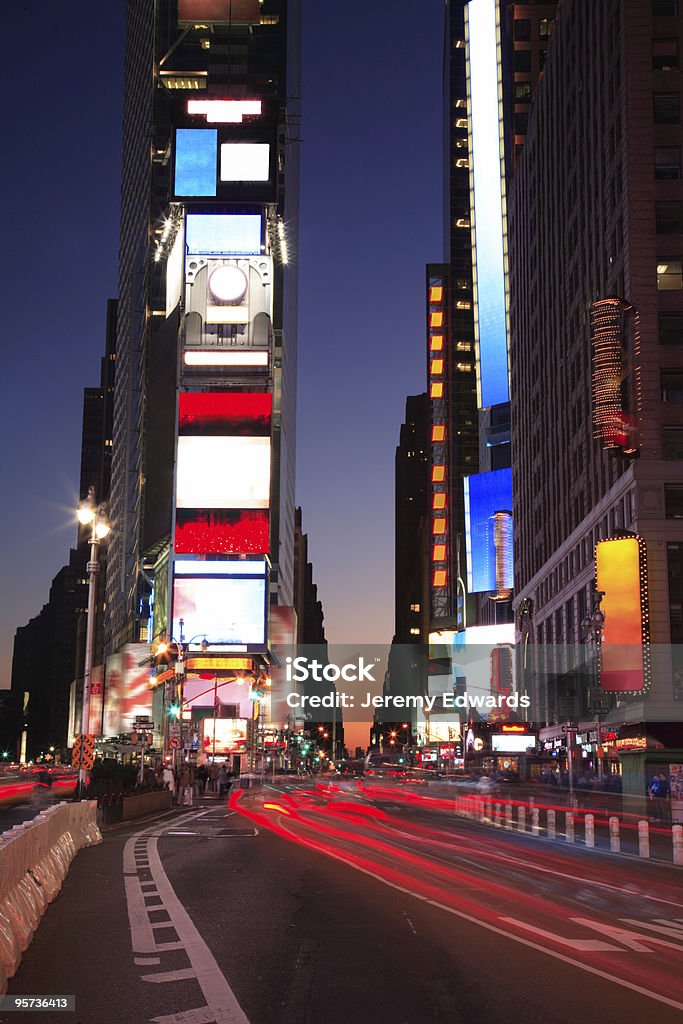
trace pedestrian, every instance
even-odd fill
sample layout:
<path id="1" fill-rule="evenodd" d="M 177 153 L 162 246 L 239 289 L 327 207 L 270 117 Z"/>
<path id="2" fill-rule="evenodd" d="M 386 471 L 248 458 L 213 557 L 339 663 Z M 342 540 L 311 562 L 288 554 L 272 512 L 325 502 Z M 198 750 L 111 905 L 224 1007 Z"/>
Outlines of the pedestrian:
<path id="1" fill-rule="evenodd" d="M 197 769 L 197 777 L 199 784 L 199 796 L 203 796 L 205 791 L 206 783 L 208 779 L 209 773 L 208 769 L 205 763 L 202 763 Z"/>
<path id="2" fill-rule="evenodd" d="M 668 819 L 668 807 L 669 785 L 665 773 L 659 773 L 654 775 L 652 780 L 648 789 L 648 795 L 652 803 L 652 810 L 654 819 L 662 823 L 666 823 Z"/>
<path id="3" fill-rule="evenodd" d="M 228 772 L 227 774 L 225 763 L 223 763 L 219 770 L 217 778 L 219 790 L 219 798 L 223 796 L 227 792 L 228 786 Z"/>
<path id="4" fill-rule="evenodd" d="M 193 773 L 190 765 L 186 762 L 183 766 L 179 782 L 179 798 L 184 806 L 192 806 L 193 802 Z"/>
<path id="5" fill-rule="evenodd" d="M 172 795 L 172 803 L 176 802 L 175 798 L 176 788 L 175 777 L 173 769 L 169 764 L 163 767 L 163 780 Z"/>
<path id="6" fill-rule="evenodd" d="M 211 764 L 209 772 L 210 786 L 211 791 L 215 793 L 217 790 L 217 781 L 219 773 L 219 766 L 214 762 Z"/>

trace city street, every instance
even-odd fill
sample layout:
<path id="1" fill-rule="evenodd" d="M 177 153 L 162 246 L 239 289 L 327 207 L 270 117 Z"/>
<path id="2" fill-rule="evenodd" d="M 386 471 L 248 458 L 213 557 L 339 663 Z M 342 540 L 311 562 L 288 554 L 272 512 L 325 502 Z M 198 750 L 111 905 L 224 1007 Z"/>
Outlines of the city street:
<path id="1" fill-rule="evenodd" d="M 9 993 L 76 994 L 76 1014 L 50 1015 L 54 1021 L 111 1022 L 297 1024 L 366 1020 L 382 1024 L 473 1021 L 491 1024 L 512 1019 L 551 1024 L 578 1020 L 680 1022 L 683 1005 L 683 902 L 680 870 L 552 844 L 387 801 L 377 806 L 353 784 L 306 783 L 233 791 L 230 802 L 205 799 L 197 807 L 177 809 L 154 822 L 110 831 L 100 846 L 80 852 L 9 988 Z M 23 1015 L 11 1013 L 0 1018 L 15 1023 Z"/>

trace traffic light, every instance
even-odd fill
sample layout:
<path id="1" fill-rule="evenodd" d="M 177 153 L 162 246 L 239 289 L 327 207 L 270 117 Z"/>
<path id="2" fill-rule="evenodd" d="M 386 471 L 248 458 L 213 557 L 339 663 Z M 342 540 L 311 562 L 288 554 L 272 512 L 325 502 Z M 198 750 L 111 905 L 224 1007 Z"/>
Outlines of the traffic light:
<path id="1" fill-rule="evenodd" d="M 180 718 L 181 711 L 181 707 L 177 702 L 169 706 L 168 712 L 170 717 L 176 719 Z"/>

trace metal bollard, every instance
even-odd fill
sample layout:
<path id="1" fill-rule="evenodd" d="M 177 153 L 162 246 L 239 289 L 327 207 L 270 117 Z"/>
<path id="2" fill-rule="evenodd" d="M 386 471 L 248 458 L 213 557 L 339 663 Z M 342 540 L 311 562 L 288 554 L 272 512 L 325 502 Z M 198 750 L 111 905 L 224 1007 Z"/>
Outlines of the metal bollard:
<path id="1" fill-rule="evenodd" d="M 584 820 L 584 836 L 585 846 L 592 848 L 595 846 L 595 837 L 594 814 L 586 814 Z"/>
<path id="2" fill-rule="evenodd" d="M 533 835 L 538 836 L 540 832 L 539 815 L 539 809 L 536 807 L 532 807 L 531 812 L 531 830 Z"/>
<path id="3" fill-rule="evenodd" d="M 573 843 L 575 838 L 574 817 L 573 813 L 570 812 L 566 812 L 565 829 L 565 838 L 567 843 Z"/>
<path id="4" fill-rule="evenodd" d="M 492 803 L 490 799 L 485 801 L 484 817 L 486 821 L 491 822 L 492 818 Z"/>
<path id="5" fill-rule="evenodd" d="M 496 801 L 494 811 L 494 822 L 495 826 L 499 827 L 501 826 L 502 808 L 502 804 Z"/>
<path id="6" fill-rule="evenodd" d="M 649 858 L 650 854 L 649 833 L 649 825 L 648 821 L 642 820 L 638 822 L 638 847 L 639 857 L 644 858 Z"/>
<path id="7" fill-rule="evenodd" d="M 520 805 L 517 809 L 517 823 L 518 831 L 522 832 L 526 832 L 526 810 L 524 806 Z"/>
<path id="8" fill-rule="evenodd" d="M 672 830 L 673 852 L 673 861 L 674 865 L 683 866 L 683 826 L 679 825 L 673 825 Z"/>
<path id="9" fill-rule="evenodd" d="M 556 839 L 556 812 L 552 809 L 547 810 L 546 830 L 547 838 L 552 839 Z"/>
<path id="10" fill-rule="evenodd" d="M 615 816 L 610 816 L 609 822 L 610 849 L 612 853 L 620 853 L 620 823 L 619 818 Z"/>
<path id="11" fill-rule="evenodd" d="M 512 804 L 506 802 L 505 809 L 505 828 L 511 829 L 513 825 L 513 819 Z"/>

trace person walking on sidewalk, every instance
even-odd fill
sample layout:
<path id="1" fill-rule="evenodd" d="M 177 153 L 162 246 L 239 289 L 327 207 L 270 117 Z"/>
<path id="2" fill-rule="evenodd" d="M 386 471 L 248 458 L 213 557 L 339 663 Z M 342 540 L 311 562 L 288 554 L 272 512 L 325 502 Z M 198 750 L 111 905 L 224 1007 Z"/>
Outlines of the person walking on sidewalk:
<path id="1" fill-rule="evenodd" d="M 184 763 L 179 782 L 179 794 L 182 800 L 184 806 L 193 806 L 193 771 L 189 764 Z"/>

